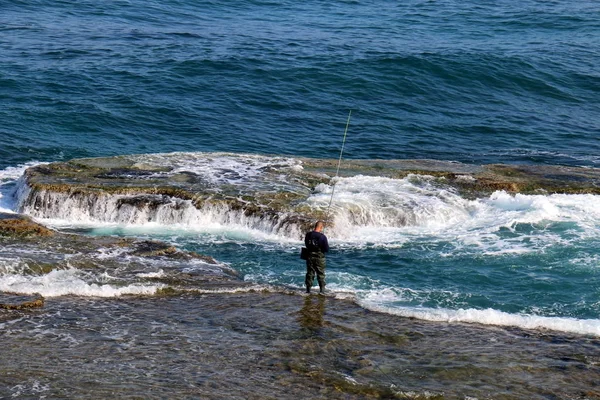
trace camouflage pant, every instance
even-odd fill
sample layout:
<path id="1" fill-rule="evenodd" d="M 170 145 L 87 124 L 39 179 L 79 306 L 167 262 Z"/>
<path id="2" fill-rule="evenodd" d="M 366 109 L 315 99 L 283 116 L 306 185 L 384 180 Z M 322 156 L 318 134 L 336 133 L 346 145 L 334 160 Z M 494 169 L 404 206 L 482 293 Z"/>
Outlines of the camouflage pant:
<path id="1" fill-rule="evenodd" d="M 306 261 L 307 269 L 305 280 L 305 284 L 308 292 L 313 285 L 315 274 L 322 292 L 325 288 L 325 272 L 326 264 L 325 255 L 322 253 L 310 253 Z"/>

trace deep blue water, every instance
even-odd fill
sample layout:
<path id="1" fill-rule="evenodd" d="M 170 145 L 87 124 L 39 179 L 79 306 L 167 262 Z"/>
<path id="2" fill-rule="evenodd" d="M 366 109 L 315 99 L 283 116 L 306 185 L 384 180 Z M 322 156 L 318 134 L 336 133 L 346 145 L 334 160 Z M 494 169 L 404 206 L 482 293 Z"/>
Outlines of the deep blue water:
<path id="1" fill-rule="evenodd" d="M 10 166 L 32 160 L 49 161 L 78 157 L 166 151 L 225 151 L 336 157 L 348 109 L 354 112 L 345 156 L 353 158 L 431 158 L 478 163 L 543 163 L 596 166 L 600 161 L 600 83 L 599 60 L 600 6 L 596 1 L 399 1 L 232 1 L 165 1 L 13 1 L 0 3 L 0 167 Z"/>
<path id="2" fill-rule="evenodd" d="M 126 1 L 88 0 L 75 2 L 41 0 L 0 2 L 0 170 L 9 187 L 15 179 L 12 170 L 25 164 L 97 156 L 184 151 L 250 153 L 337 158 L 349 109 L 353 112 L 344 154 L 345 158 L 428 158 L 475 163 L 519 163 L 600 167 L 600 4 L 595 1 L 329 1 Z M 392 227 L 387 238 L 369 231 L 362 242 L 340 229 L 333 235 L 332 284 L 335 289 L 360 291 L 364 306 L 426 318 L 529 326 L 527 315 L 560 320 L 540 325 L 563 330 L 572 318 L 591 320 L 590 325 L 574 331 L 599 334 L 599 288 L 600 216 L 595 213 L 598 197 L 512 197 L 501 195 L 471 204 L 467 202 L 414 228 Z M 248 280 L 278 285 L 302 286 L 296 254 L 299 243 L 279 238 L 262 243 L 256 234 L 225 227 L 220 232 L 202 232 L 204 242 L 178 233 L 160 236 L 192 250 L 209 253 L 240 271 Z M 350 182 L 339 194 L 349 196 L 349 205 L 362 200 L 350 196 L 379 184 Z M 417 198 L 416 205 L 446 195 L 439 191 Z M 410 195 L 403 188 L 381 193 L 392 198 Z M 440 317 L 434 310 L 451 310 Z M 462 315 L 476 310 L 482 315 Z"/>

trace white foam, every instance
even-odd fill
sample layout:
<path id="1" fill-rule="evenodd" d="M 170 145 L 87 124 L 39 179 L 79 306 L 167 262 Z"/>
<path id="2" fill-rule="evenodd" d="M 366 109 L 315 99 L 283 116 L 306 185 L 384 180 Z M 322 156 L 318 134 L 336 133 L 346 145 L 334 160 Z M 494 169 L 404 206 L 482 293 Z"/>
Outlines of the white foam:
<path id="1" fill-rule="evenodd" d="M 94 227 L 107 228 L 124 228 L 148 232 L 165 230 L 173 232 L 180 231 L 204 232 L 209 233 L 222 232 L 252 239 L 276 241 L 296 239 L 302 236 L 298 226 L 285 224 L 285 217 L 275 222 L 260 215 L 246 215 L 243 210 L 232 210 L 224 205 L 207 205 L 198 210 L 191 201 L 173 198 L 155 207 L 140 207 L 121 203 L 129 196 L 99 194 L 95 197 L 91 196 L 71 196 L 67 194 L 39 191 L 36 195 L 36 200 L 24 205 L 20 211 L 35 218 L 41 222 L 60 228 L 90 228 Z M 45 207 L 37 207 L 33 204 L 43 204 Z"/>
<path id="2" fill-rule="evenodd" d="M 99 260 L 108 260 L 123 256 L 127 253 L 131 251 L 131 249 L 127 247 L 117 247 L 109 248 L 101 247 L 96 250 L 96 252 L 93 257 Z"/>
<path id="3" fill-rule="evenodd" d="M 27 264 L 23 260 L 19 259 L 3 257 L 0 257 L 0 277 L 2 273 L 3 274 L 20 274 L 28 268 Z"/>
<path id="4" fill-rule="evenodd" d="M 35 166 L 47 164 L 48 163 L 44 163 L 38 162 L 33 161 L 13 167 L 8 167 L 0 171 L 0 183 L 3 183 L 15 181 L 21 177 L 24 173 L 26 169 Z"/>
<path id="5" fill-rule="evenodd" d="M 141 278 L 161 278 L 166 276 L 166 274 L 161 268 L 160 270 L 153 272 L 142 273 L 138 273 L 137 276 Z"/>
<path id="6" fill-rule="evenodd" d="M 188 291 L 201 294 L 235 294 L 240 293 L 263 292 L 282 292 L 281 288 L 277 288 L 269 285 L 252 285 L 254 286 L 238 287 L 229 288 L 211 289 L 188 289 Z"/>
<path id="7" fill-rule="evenodd" d="M 359 175 L 354 177 L 338 179 L 335 185 L 335 196 L 331 208 L 335 226 L 328 231 L 332 238 L 353 242 L 385 243 L 391 245 L 404 242 L 407 234 L 424 234 L 438 232 L 450 226 L 459 225 L 470 219 L 474 208 L 477 204 L 462 198 L 448 187 L 438 187 L 433 177 L 411 176 L 404 179 L 397 179 Z M 327 209 L 333 188 L 332 186 L 321 184 L 307 201 L 310 206 L 316 208 Z"/>
<path id="8" fill-rule="evenodd" d="M 574 240 L 591 237 L 600 239 L 600 196 L 588 194 L 514 195 L 499 190 L 486 198 L 468 200 L 461 197 L 449 187 L 444 186 L 442 181 L 430 177 L 412 176 L 403 179 L 363 176 L 339 178 L 335 186 L 335 194 L 331 209 L 335 226 L 327 230 L 329 238 L 340 241 L 341 246 L 354 246 L 377 245 L 387 247 L 401 247 L 408 241 L 420 238 L 437 241 L 447 241 L 464 248 L 475 245 L 480 252 L 489 254 L 522 253 L 538 251 L 548 245 L 565 244 L 565 238 L 547 228 L 560 223 L 571 223 Z M 326 210 L 334 187 L 321 184 L 307 201 L 309 206 Z M 519 232 L 514 238 L 501 237 L 503 228 L 514 232 L 517 227 L 526 224 L 532 225 L 532 230 L 528 233 Z"/>
<path id="9" fill-rule="evenodd" d="M 446 307 L 434 308 L 407 304 L 415 301 L 419 303 L 429 300 L 432 293 L 425 291 L 418 291 L 406 288 L 384 288 L 380 287 L 368 290 L 358 290 L 356 298 L 359 305 L 370 310 L 406 317 L 439 322 L 455 322 L 472 323 L 485 325 L 510 326 L 526 329 L 544 329 L 588 335 L 600 336 L 600 319 L 580 319 L 568 317 L 560 317 L 537 315 L 530 313 L 509 313 L 491 308 L 483 309 L 478 309 L 466 307 L 459 307 L 452 309 Z M 457 294 L 447 291 L 435 291 L 447 298 L 451 298 L 453 303 L 458 305 L 462 301 Z"/>
<path id="10" fill-rule="evenodd" d="M 10 292 L 24 294 L 34 294 L 38 293 L 45 297 L 55 297 L 69 295 L 96 297 L 119 297 L 125 295 L 150 295 L 155 294 L 158 289 L 165 287 L 162 285 L 132 284 L 120 287 L 108 284 L 90 283 L 84 280 L 84 274 L 80 271 L 73 268 L 63 270 L 54 270 L 47 274 L 40 276 L 32 276 L 16 274 L 7 274 L 0 276 L 0 291 Z"/>
<path id="11" fill-rule="evenodd" d="M 192 173 L 200 177 L 206 182 L 213 185 L 232 184 L 237 185 L 244 184 L 263 185 L 267 174 L 275 179 L 269 179 L 271 184 L 278 184 L 285 185 L 286 179 L 284 175 L 278 179 L 277 174 L 290 170 L 298 171 L 302 169 L 301 161 L 293 158 L 257 155 L 253 154 L 218 153 L 188 152 L 175 152 L 173 153 L 149 154 L 134 156 L 128 156 L 135 160 L 139 166 L 169 167 L 174 169 L 167 173 L 158 173 L 158 175 L 181 173 Z"/>
<path id="12" fill-rule="evenodd" d="M 51 385 L 48 383 L 44 384 L 37 380 L 33 379 L 28 379 L 26 382 L 18 384 L 14 386 L 10 387 L 12 393 L 12 397 L 15 398 L 30 397 L 34 393 L 41 396 L 39 398 L 45 398 L 46 396 L 40 394 L 47 392 L 51 390 Z"/>
<path id="13" fill-rule="evenodd" d="M 17 204 L 16 203 L 16 199 L 14 195 L 16 182 L 22 177 L 26 169 L 34 166 L 46 164 L 47 163 L 33 162 L 27 162 L 29 163 L 22 164 L 15 167 L 8 167 L 0 171 L 0 212 L 9 213 L 15 212 Z"/>
<path id="14" fill-rule="evenodd" d="M 512 326 L 527 329 L 546 329 L 564 332 L 596 336 L 600 337 L 600 319 L 582 319 L 559 317 L 553 317 L 519 314 L 513 314 L 491 309 L 480 310 L 476 309 L 457 309 L 459 310 L 406 307 L 394 307 L 360 301 L 360 305 L 367 309 L 400 316 L 440 322 L 459 322 L 501 326 Z"/>

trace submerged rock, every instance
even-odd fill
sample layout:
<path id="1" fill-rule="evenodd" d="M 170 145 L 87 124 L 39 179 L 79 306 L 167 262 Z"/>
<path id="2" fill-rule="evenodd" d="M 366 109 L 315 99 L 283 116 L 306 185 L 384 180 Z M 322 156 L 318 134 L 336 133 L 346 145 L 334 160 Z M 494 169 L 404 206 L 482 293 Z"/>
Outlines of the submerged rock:
<path id="1" fill-rule="evenodd" d="M 143 257 L 166 257 L 185 260 L 198 259 L 209 264 L 217 264 L 217 261 L 212 257 L 192 252 L 186 252 L 178 250 L 176 247 L 165 243 L 153 240 L 148 240 L 139 242 L 134 243 L 135 249 L 128 254 Z"/>

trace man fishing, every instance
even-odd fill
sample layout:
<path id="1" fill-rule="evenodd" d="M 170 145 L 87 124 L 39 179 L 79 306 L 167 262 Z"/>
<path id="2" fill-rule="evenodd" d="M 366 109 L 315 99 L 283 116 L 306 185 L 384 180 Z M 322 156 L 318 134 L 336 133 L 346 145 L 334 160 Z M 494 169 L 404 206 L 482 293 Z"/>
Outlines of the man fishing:
<path id="1" fill-rule="evenodd" d="M 324 228 L 324 221 L 318 221 L 315 226 L 313 231 L 307 233 L 305 237 L 305 245 L 308 252 L 306 259 L 307 271 L 305 279 L 306 292 L 310 293 L 314 278 L 316 273 L 321 295 L 325 293 L 325 268 L 326 266 L 325 253 L 329 251 L 329 247 L 327 238 L 322 232 Z M 336 174 L 336 180 L 338 178 L 345 143 L 351 115 L 352 111 L 349 110 L 348 118 L 346 124 Z M 330 210 L 333 199 L 335 188 L 335 183 L 334 181 L 330 200 L 326 215 L 328 220 Z"/>
<path id="2" fill-rule="evenodd" d="M 315 225 L 314 230 L 307 233 L 305 237 L 305 243 L 308 253 L 306 261 L 307 270 L 305 279 L 306 291 L 309 294 L 314 281 L 315 274 L 316 274 L 321 294 L 325 293 L 325 272 L 326 264 L 325 253 L 329 251 L 329 247 L 327 237 L 322 232 L 324 228 L 324 224 L 322 221 L 318 221 Z"/>

